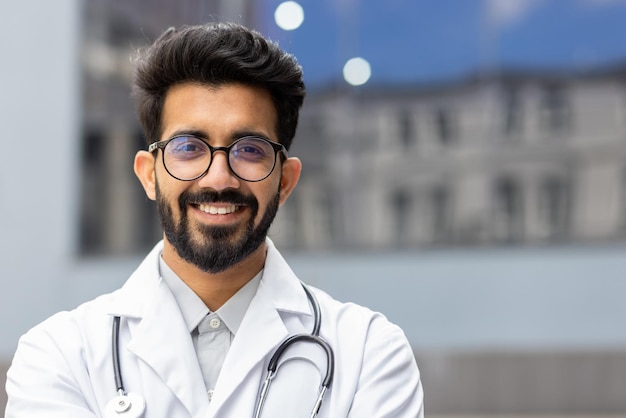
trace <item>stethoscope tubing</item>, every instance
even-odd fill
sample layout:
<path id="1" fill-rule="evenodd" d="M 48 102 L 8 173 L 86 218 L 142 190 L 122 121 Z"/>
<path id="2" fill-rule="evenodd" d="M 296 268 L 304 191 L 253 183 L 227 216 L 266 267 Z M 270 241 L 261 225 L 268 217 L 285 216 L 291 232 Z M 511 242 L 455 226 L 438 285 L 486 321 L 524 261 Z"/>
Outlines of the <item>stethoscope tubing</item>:
<path id="1" fill-rule="evenodd" d="M 113 320 L 112 333 L 112 347 L 113 365 L 116 390 L 120 395 L 124 395 L 125 393 L 121 372 L 119 349 L 119 343 L 120 323 L 121 319 L 120 316 L 114 316 Z"/>
<path id="2" fill-rule="evenodd" d="M 313 310 L 314 320 L 314 324 L 313 329 L 310 334 L 314 336 L 319 336 L 321 324 L 321 312 L 319 303 L 315 295 L 311 291 L 305 283 L 301 282 L 302 287 L 306 294 L 307 298 L 309 301 Z"/>
<path id="3" fill-rule="evenodd" d="M 318 336 L 307 334 L 298 334 L 289 337 L 282 342 L 276 350 L 269 362 L 268 368 L 268 372 L 276 374 L 278 363 L 283 353 L 293 344 L 302 341 L 310 342 L 318 345 L 325 351 L 327 359 L 326 366 L 327 371 L 322 382 L 322 387 L 328 387 L 332 382 L 334 374 L 334 360 L 333 351 L 329 344 L 322 338 Z"/>
<path id="4" fill-rule="evenodd" d="M 145 399 L 138 394 L 130 393 L 126 393 L 124 387 L 121 374 L 120 358 L 119 353 L 119 332 L 121 319 L 118 315 L 113 318 L 112 335 L 112 347 L 113 367 L 117 396 L 113 398 L 105 405 L 104 418 L 117 418 L 123 416 L 129 418 L 138 418 L 143 416 L 145 411 Z"/>
<path id="5" fill-rule="evenodd" d="M 313 310 L 314 320 L 313 331 L 309 334 L 297 334 L 286 338 L 277 348 L 268 363 L 267 376 L 262 386 L 256 408 L 254 418 L 259 418 L 272 381 L 276 375 L 279 361 L 282 355 L 289 347 L 298 342 L 303 341 L 313 343 L 321 347 L 325 352 L 327 361 L 326 364 L 326 373 L 322 381 L 319 393 L 310 416 L 312 418 L 316 417 L 320 409 L 324 397 L 334 378 L 334 352 L 328 342 L 319 335 L 321 324 L 321 312 L 318 300 L 315 296 L 305 284 L 301 283 Z"/>

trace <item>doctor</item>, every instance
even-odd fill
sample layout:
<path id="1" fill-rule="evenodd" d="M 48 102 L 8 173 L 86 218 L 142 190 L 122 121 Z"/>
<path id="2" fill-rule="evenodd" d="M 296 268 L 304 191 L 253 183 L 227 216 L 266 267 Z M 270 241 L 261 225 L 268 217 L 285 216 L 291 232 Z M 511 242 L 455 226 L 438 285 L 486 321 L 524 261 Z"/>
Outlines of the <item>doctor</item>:
<path id="1" fill-rule="evenodd" d="M 257 33 L 235 24 L 214 23 L 168 30 L 138 58 L 133 89 L 139 115 L 149 146 L 135 155 L 134 169 L 148 197 L 156 202 L 164 232 L 163 241 L 157 244 L 121 289 L 84 304 L 70 312 L 60 312 L 27 332 L 20 341 L 7 377 L 8 401 L 5 418 L 67 417 L 172 418 L 195 417 L 343 417 L 360 418 L 423 417 L 423 393 L 415 357 L 402 331 L 380 314 L 356 305 L 338 302 L 325 293 L 302 284 L 266 235 L 277 211 L 297 185 L 302 163 L 288 154 L 305 93 L 301 70 L 295 59 Z M 291 336 L 298 336 L 291 345 L 282 344 Z"/>

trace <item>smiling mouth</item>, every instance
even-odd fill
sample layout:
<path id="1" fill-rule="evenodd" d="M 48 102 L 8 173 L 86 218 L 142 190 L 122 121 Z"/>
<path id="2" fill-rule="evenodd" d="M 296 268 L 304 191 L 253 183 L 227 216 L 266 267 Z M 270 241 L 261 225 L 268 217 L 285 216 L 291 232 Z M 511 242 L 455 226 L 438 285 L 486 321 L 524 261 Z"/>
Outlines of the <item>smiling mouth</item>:
<path id="1" fill-rule="evenodd" d="M 220 206 L 216 206 L 209 204 L 198 204 L 194 206 L 201 211 L 208 214 L 215 215 L 226 215 L 237 211 L 241 206 L 235 205 Z"/>

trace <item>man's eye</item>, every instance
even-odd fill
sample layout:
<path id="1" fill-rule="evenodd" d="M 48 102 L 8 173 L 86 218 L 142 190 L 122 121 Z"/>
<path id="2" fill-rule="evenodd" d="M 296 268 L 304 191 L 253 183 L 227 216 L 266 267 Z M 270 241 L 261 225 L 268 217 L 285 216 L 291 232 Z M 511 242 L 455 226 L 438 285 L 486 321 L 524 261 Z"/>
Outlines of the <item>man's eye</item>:
<path id="1" fill-rule="evenodd" d="M 263 150 L 257 147 L 250 145 L 249 145 L 237 148 L 237 152 L 242 154 L 251 155 L 249 156 L 257 155 L 261 156 L 265 154 L 264 153 Z"/>
<path id="2" fill-rule="evenodd" d="M 206 152 L 207 148 L 201 141 L 193 139 L 191 140 L 182 138 L 178 139 L 178 138 L 171 141 L 168 145 L 168 153 L 175 155 L 184 155 L 189 156 L 193 155 L 202 154 Z"/>
<path id="3" fill-rule="evenodd" d="M 272 149 L 265 142 L 258 140 L 252 139 L 250 140 L 244 140 L 236 144 L 236 145 L 231 151 L 234 158 L 250 161 L 258 161 L 267 159 L 272 153 Z"/>
<path id="4" fill-rule="evenodd" d="M 186 144 L 181 144 L 174 148 L 178 152 L 195 152 L 199 150 L 198 146 L 196 144 L 190 143 L 184 143 Z"/>

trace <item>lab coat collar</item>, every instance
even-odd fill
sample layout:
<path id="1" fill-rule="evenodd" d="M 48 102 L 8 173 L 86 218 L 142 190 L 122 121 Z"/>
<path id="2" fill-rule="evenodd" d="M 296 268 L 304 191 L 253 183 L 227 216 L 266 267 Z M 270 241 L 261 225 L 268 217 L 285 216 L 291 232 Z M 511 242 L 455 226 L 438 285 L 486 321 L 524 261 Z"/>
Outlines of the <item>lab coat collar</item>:
<path id="1" fill-rule="evenodd" d="M 307 298 L 296 275 L 270 239 L 266 238 L 267 252 L 263 277 L 258 290 L 265 288 L 278 311 L 282 311 L 310 315 L 311 309 Z M 161 241 L 155 246 L 138 267 L 121 289 L 117 291 L 118 295 L 110 309 L 110 314 L 119 316 L 141 318 L 145 307 L 145 303 L 150 300 L 151 294 L 148 290 L 155 287 L 156 279 L 160 279 L 158 259 L 163 250 L 163 242 Z"/>
<path id="2" fill-rule="evenodd" d="M 296 333 L 308 332 L 306 327 L 302 325 L 296 329 L 288 329 L 281 314 L 289 313 L 304 317 L 312 315 L 308 300 L 299 280 L 270 240 L 266 240 L 268 248 L 263 276 L 258 289 L 244 317 L 223 365 L 223 370 L 228 372 L 220 374 L 213 399 L 210 405 L 209 416 L 220 416 L 220 408 L 226 405 L 236 392 L 239 399 L 245 399 L 246 405 L 257 397 L 260 384 L 264 376 L 265 368 L 260 366 L 271 356 L 278 345 L 291 334 Z"/>
<path id="3" fill-rule="evenodd" d="M 128 321 L 132 338 L 128 348 L 147 363 L 164 381 L 194 416 L 206 408 L 208 403 L 199 366 L 193 345 L 182 316 L 171 292 L 159 275 L 158 259 L 163 249 L 163 242 L 155 246 L 122 288 L 118 292 L 109 314 L 140 319 L 142 321 Z M 264 369 L 259 366 L 287 336 L 294 333 L 309 332 L 308 326 L 301 325 L 296 329 L 288 329 L 280 314 L 289 313 L 310 318 L 312 310 L 299 280 L 269 238 L 266 241 L 267 253 L 263 276 L 256 295 L 251 302 L 224 362 L 223 369 L 229 372 L 220 374 L 209 410 L 216 414 L 235 392 L 250 399 L 255 399 Z"/>
<path id="4" fill-rule="evenodd" d="M 116 291 L 109 312 L 110 315 L 115 316 L 138 318 L 142 318 L 144 314 L 146 303 L 150 301 L 153 296 L 159 281 L 161 281 L 159 269 L 159 258 L 163 250 L 163 241 L 159 241 L 155 246 L 131 275 L 122 288 Z"/>
<path id="5" fill-rule="evenodd" d="M 260 286 L 267 294 L 267 295 L 273 302 L 277 310 L 280 311 L 310 315 L 311 313 L 311 308 L 300 281 L 281 254 L 276 248 L 272 241 L 268 238 L 266 241 L 268 250 L 266 255 L 265 270 Z"/>
<path id="6" fill-rule="evenodd" d="M 187 409 L 190 416 L 200 416 L 208 407 L 207 395 L 190 334 L 173 295 L 159 273 L 159 258 L 164 245 L 160 242 L 148 255 L 117 294 L 109 314 L 126 317 L 131 338 L 126 348 L 149 366 L 143 379 L 153 380 L 152 371 L 164 382 Z M 149 387 L 150 382 L 144 382 L 144 387 Z M 132 386 L 126 389 L 133 392 Z"/>

